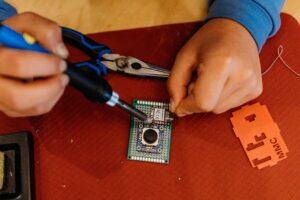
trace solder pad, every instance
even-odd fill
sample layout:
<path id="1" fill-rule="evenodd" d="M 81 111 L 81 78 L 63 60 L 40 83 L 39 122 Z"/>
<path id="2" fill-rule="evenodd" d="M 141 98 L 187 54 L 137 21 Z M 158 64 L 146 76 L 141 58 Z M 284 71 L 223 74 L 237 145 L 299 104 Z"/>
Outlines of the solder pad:
<path id="1" fill-rule="evenodd" d="M 131 118 L 131 124 L 129 141 L 128 154 L 128 160 L 134 160 L 168 164 L 169 162 L 170 147 L 172 126 L 170 118 L 169 108 L 169 104 L 167 103 L 149 101 L 135 100 L 133 106 L 140 110 L 144 112 L 149 116 L 153 123 L 143 122 L 135 118 Z M 153 139 L 153 143 L 149 144 L 149 139 L 145 134 L 148 130 L 156 137 L 151 137 L 150 134 L 150 139 Z"/>

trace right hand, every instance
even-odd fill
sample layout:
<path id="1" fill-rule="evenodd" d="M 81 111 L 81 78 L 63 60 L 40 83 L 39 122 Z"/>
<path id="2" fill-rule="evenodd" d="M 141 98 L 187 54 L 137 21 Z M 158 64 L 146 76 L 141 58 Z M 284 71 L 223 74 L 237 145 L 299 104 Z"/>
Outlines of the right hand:
<path id="1" fill-rule="evenodd" d="M 40 115 L 50 111 L 62 95 L 69 80 L 68 76 L 62 73 L 67 69 L 67 64 L 63 59 L 68 58 L 68 52 L 63 42 L 62 37 L 61 28 L 55 23 L 36 14 L 27 12 L 14 16 L 2 22 L 20 33 L 26 33 L 32 36 L 45 48 L 51 51 L 54 54 L 45 54 L 29 51 L 12 49 L 0 46 L 0 111 L 11 117 L 20 117 Z"/>

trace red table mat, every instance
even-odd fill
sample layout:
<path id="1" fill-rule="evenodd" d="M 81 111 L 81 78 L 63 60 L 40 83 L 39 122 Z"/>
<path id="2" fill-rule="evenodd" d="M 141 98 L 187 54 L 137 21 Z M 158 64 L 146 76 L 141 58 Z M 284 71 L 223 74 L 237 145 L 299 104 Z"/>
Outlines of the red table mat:
<path id="1" fill-rule="evenodd" d="M 275 121 L 281 129 L 281 133 L 289 149 L 288 158 L 278 163 L 278 165 L 260 170 L 251 167 L 239 141 L 234 135 L 230 121 L 231 113 L 229 112 L 220 115 L 208 114 L 195 115 L 176 120 L 173 125 L 170 164 L 166 165 L 131 161 L 126 160 L 130 123 L 130 117 L 118 109 L 90 103 L 79 93 L 72 88 L 68 88 L 65 94 L 53 111 L 45 116 L 26 119 L 11 119 L 0 114 L 0 133 L 4 133 L 23 130 L 29 130 L 33 132 L 35 143 L 35 166 L 36 191 L 37 199 L 48 200 L 54 200 L 83 199 L 87 200 L 110 199 L 300 199 L 300 152 L 299 127 L 300 111 L 300 80 L 278 61 L 273 69 L 263 77 L 264 85 L 264 93 L 257 101 L 267 105 Z M 111 47 L 113 51 L 126 55 L 131 55 L 160 66 L 171 67 L 177 51 L 200 26 L 200 22 L 103 33 L 91 35 L 94 39 Z M 292 66 L 300 72 L 300 50 L 300 31 L 298 21 L 283 13 L 281 29 L 277 35 L 269 40 L 261 54 L 261 61 L 264 68 L 270 65 L 277 55 L 277 47 L 282 44 L 284 48 L 283 58 Z M 168 97 L 165 80 L 161 80 L 142 78 L 134 78 L 111 72 L 107 77 L 114 89 L 126 100 L 130 102 L 134 99 L 168 101 Z M 72 48 L 72 60 L 77 61 L 82 60 L 84 56 Z"/>

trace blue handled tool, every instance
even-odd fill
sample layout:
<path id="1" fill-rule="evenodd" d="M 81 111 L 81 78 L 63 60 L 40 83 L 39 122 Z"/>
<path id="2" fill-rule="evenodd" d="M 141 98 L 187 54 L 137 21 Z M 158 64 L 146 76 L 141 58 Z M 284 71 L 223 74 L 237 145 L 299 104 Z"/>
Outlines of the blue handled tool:
<path id="1" fill-rule="evenodd" d="M 70 78 L 70 84 L 84 94 L 90 100 L 94 102 L 106 103 L 110 106 L 118 106 L 124 110 L 130 113 L 135 117 L 143 121 L 147 121 L 148 119 L 147 115 L 128 104 L 119 98 L 119 95 L 113 91 L 111 87 L 106 80 L 100 77 L 91 76 L 83 70 L 79 69 L 72 64 L 68 62 L 68 67 L 65 72 Z M 51 53 L 36 43 L 31 43 L 27 41 L 25 37 L 7 26 L 0 23 L 0 44 L 5 46 L 11 48 L 34 51 L 42 53 Z"/>
<path id="2" fill-rule="evenodd" d="M 17 32 L 5 25 L 0 24 L 0 44 L 10 48 L 13 48 L 25 50 L 30 50 L 43 53 L 49 53 L 49 51 L 43 48 L 39 45 L 36 43 L 31 43 L 26 40 L 26 37 L 23 36 Z"/>
<path id="3" fill-rule="evenodd" d="M 109 47 L 103 44 L 98 43 L 92 39 L 86 36 L 81 33 L 71 29 L 63 27 L 62 30 L 63 34 L 63 38 L 65 42 L 74 46 L 88 54 L 91 58 L 91 60 L 79 63 L 74 64 L 76 67 L 81 68 L 89 72 L 93 71 L 98 76 L 105 76 L 107 72 L 106 68 L 112 71 L 117 71 L 122 72 L 129 75 L 146 77 L 167 78 L 171 72 L 169 70 L 150 64 L 133 57 L 128 56 L 124 56 L 117 54 L 113 54 Z"/>

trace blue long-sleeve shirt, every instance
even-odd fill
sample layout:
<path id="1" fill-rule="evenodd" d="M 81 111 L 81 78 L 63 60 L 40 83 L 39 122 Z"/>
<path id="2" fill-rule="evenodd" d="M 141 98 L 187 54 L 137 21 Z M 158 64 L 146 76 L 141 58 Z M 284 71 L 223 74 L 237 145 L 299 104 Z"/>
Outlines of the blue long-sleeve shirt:
<path id="1" fill-rule="evenodd" d="M 3 20 L 16 14 L 17 13 L 16 9 L 9 4 L 5 2 L 2 0 L 0 0 L 0 21 L 4 21 Z"/>
<path id="2" fill-rule="evenodd" d="M 208 20 L 215 18 L 228 18 L 233 20 L 243 25 L 251 34 L 255 40 L 260 51 L 267 38 L 274 35 L 278 30 L 280 26 L 280 12 L 284 4 L 285 0 L 209 0 L 209 5 Z"/>
<path id="3" fill-rule="evenodd" d="M 267 38 L 275 34 L 280 26 L 280 12 L 285 1 L 286 0 L 209 0 L 208 20 L 215 18 L 229 18 L 243 25 L 251 34 L 255 40 L 260 51 Z M 0 22 L 6 18 L 16 14 L 16 10 L 8 4 L 1 0 L 0 1 Z"/>

